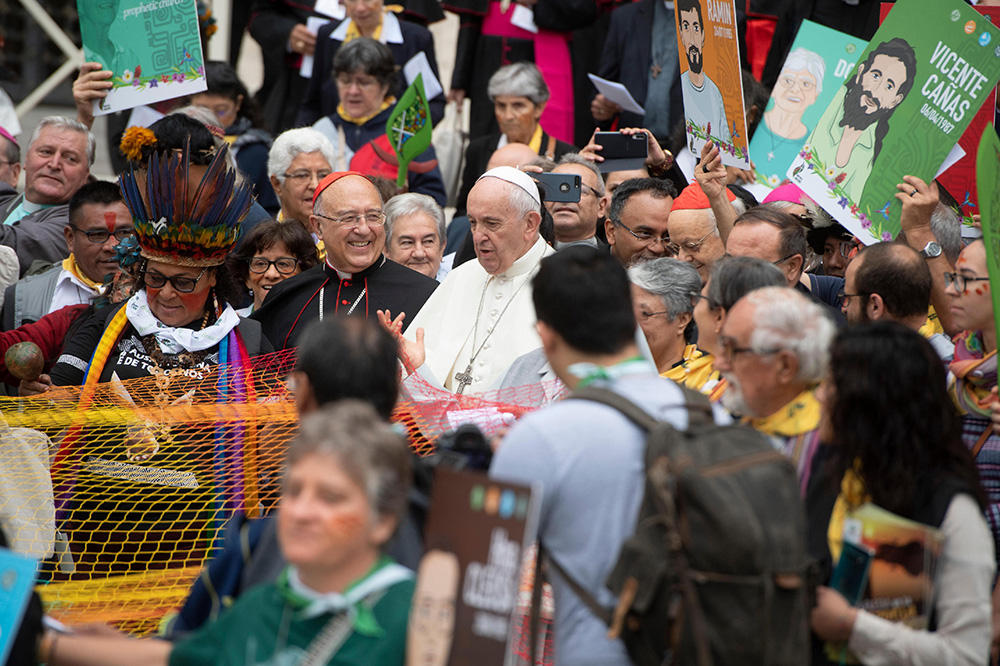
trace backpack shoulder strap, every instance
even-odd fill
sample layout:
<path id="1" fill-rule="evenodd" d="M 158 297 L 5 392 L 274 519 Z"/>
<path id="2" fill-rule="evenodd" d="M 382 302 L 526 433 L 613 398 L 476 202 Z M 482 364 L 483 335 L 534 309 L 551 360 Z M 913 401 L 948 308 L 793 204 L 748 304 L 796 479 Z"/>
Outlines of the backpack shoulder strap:
<path id="1" fill-rule="evenodd" d="M 589 400 L 610 406 L 616 409 L 645 431 L 651 431 L 659 421 L 643 409 L 627 398 L 609 389 L 593 386 L 588 386 L 573 391 L 567 398 Z M 689 411 L 689 425 L 711 425 L 714 421 L 711 404 L 707 397 L 695 391 L 681 386 L 684 397 L 684 407 Z"/>

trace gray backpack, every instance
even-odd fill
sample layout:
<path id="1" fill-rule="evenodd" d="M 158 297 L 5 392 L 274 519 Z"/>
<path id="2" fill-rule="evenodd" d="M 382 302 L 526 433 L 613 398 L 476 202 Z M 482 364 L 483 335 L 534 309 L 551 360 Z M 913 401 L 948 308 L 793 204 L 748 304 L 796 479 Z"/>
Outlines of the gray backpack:
<path id="1" fill-rule="evenodd" d="M 548 555 L 545 560 L 566 580 L 576 595 L 609 625 L 609 638 L 621 638 L 636 666 L 685 665 L 709 666 L 756 665 L 801 666 L 810 662 L 809 616 L 815 587 L 815 565 L 807 555 L 805 512 L 794 467 L 760 434 L 744 426 L 716 426 L 707 397 L 684 388 L 690 420 L 684 432 L 657 420 L 625 398 L 609 390 L 589 387 L 573 392 L 570 398 L 592 400 L 616 408 L 646 432 L 646 485 L 635 534 L 625 542 L 606 585 L 619 599 L 616 609 L 604 608 Z"/>

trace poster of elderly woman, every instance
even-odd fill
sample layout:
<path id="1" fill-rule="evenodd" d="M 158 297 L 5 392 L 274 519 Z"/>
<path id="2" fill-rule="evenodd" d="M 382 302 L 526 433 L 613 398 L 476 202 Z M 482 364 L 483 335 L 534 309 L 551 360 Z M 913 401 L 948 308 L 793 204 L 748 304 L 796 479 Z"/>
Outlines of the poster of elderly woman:
<path id="1" fill-rule="evenodd" d="M 830 100 L 852 70 L 857 57 L 867 46 L 866 41 L 807 20 L 802 24 L 783 66 L 762 119 L 750 143 L 750 156 L 755 165 L 758 184 L 770 188 L 776 187 L 784 178 L 788 168 L 812 131 Z"/>

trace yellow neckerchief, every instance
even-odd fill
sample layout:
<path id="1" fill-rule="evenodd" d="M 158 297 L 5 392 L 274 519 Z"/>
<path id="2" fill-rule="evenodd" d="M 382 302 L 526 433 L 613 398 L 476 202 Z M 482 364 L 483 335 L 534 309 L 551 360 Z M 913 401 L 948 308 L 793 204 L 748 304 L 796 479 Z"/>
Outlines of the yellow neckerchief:
<path id="1" fill-rule="evenodd" d="M 925 323 L 918 331 L 919 334 L 925 338 L 929 338 L 935 334 L 942 333 L 943 335 L 943 328 L 940 323 L 939 318 L 933 306 L 929 306 L 928 317 Z"/>
<path id="2" fill-rule="evenodd" d="M 316 246 L 318 257 L 320 262 L 324 262 L 326 258 L 326 253 L 324 241 L 321 239 L 316 240 Z"/>
<path id="3" fill-rule="evenodd" d="M 71 254 L 68 258 L 64 259 L 62 263 L 62 268 L 68 272 L 88 287 L 96 292 L 100 288 L 101 284 L 90 279 L 81 271 L 75 259 L 75 255 Z"/>
<path id="4" fill-rule="evenodd" d="M 284 217 L 283 212 L 284 211 L 280 210 L 275 219 L 278 223 L 282 223 L 286 221 Z"/>
<path id="5" fill-rule="evenodd" d="M 820 406 L 815 396 L 814 388 L 809 388 L 802 392 L 791 401 L 771 415 L 761 418 L 745 418 L 744 422 L 760 432 L 768 435 L 780 437 L 793 437 L 814 430 L 819 426 L 820 416 Z"/>
<path id="6" fill-rule="evenodd" d="M 685 346 L 685 348 L 681 362 L 660 375 L 672 380 L 683 386 L 699 391 L 712 377 L 717 378 L 719 373 L 714 370 L 712 356 L 699 350 L 695 344 Z"/>
<path id="7" fill-rule="evenodd" d="M 827 531 L 828 544 L 834 564 L 838 561 L 842 547 L 844 523 L 849 513 L 871 500 L 860 474 L 860 463 L 856 460 L 853 468 L 846 471 L 841 483 L 841 489 L 833 508 Z"/>
<path id="8" fill-rule="evenodd" d="M 353 118 L 347 115 L 342 103 L 339 103 L 337 107 L 337 113 L 343 120 L 360 126 L 376 116 L 386 109 L 394 105 L 396 100 L 393 96 L 389 96 L 382 104 L 378 110 L 368 115 L 358 118 Z"/>
<path id="9" fill-rule="evenodd" d="M 353 40 L 363 36 L 360 31 L 356 23 L 353 19 L 349 19 L 349 22 L 346 34 L 342 43 L 345 44 Z M 382 17 L 370 38 L 380 42 L 385 12 L 390 11 L 390 6 L 385 6 Z M 401 12 L 403 7 L 398 7 Z"/>
<path id="10" fill-rule="evenodd" d="M 531 139 L 528 143 L 530 149 L 536 153 L 541 154 L 543 131 L 540 124 L 536 124 L 536 128 Z"/>

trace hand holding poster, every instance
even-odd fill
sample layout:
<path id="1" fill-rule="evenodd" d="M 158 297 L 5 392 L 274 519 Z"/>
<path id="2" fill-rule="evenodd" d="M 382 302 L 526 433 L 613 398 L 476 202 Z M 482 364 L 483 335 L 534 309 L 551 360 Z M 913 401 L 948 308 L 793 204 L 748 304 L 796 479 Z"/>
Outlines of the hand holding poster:
<path id="1" fill-rule="evenodd" d="M 77 0 L 85 58 L 99 63 L 112 73 L 112 87 L 106 98 L 95 104 L 94 115 L 101 115 L 205 91 L 204 65 L 196 4 L 195 0 Z"/>
<path id="2" fill-rule="evenodd" d="M 710 140 L 719 146 L 723 164 L 743 169 L 750 169 L 746 123 L 743 105 L 742 82 L 734 0 L 678 0 L 675 4 L 682 90 L 688 146 L 693 155 L 699 155 L 703 144 Z"/>
<path id="3" fill-rule="evenodd" d="M 755 166 L 757 183 L 773 189 L 784 180 L 786 172 L 839 88 L 852 73 L 857 57 L 867 45 L 867 41 L 806 20 L 801 26 L 772 91 L 770 99 L 750 145 L 750 154 Z"/>
<path id="4" fill-rule="evenodd" d="M 904 174 L 930 181 L 1000 77 L 1000 31 L 960 0 L 899 0 L 858 60 L 854 73 L 837 93 L 787 174 L 793 181 L 866 244 L 894 238 L 899 231 L 901 204 L 894 196 Z"/>

